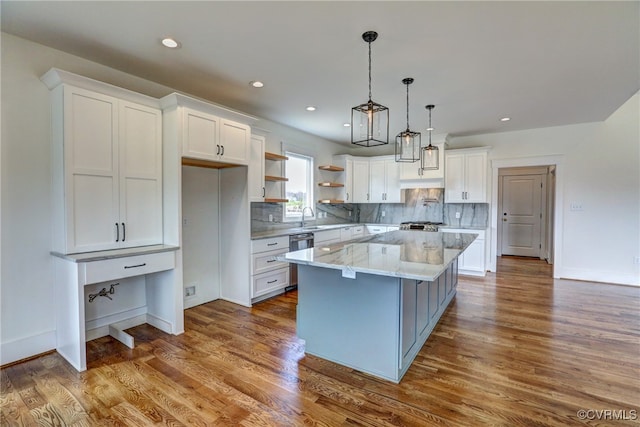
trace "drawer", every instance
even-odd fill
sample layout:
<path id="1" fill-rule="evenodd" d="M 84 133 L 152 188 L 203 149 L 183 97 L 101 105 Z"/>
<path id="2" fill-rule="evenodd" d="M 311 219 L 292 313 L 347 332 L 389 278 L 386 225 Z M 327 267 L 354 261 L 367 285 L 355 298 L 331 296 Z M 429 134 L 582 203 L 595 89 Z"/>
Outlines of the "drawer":
<path id="1" fill-rule="evenodd" d="M 258 274 L 279 268 L 288 267 L 289 263 L 282 261 L 278 261 L 275 256 L 280 255 L 288 252 L 288 249 L 277 249 L 277 250 L 255 254 L 252 255 L 252 274 Z"/>
<path id="2" fill-rule="evenodd" d="M 379 234 L 387 232 L 387 227 L 385 226 L 379 226 L 371 225 L 367 225 L 366 228 L 368 234 Z"/>
<path id="3" fill-rule="evenodd" d="M 283 268 L 269 272 L 253 276 L 252 285 L 253 289 L 253 293 L 252 297 L 256 297 L 275 290 L 286 288 L 289 284 L 289 267 Z"/>
<path id="4" fill-rule="evenodd" d="M 364 233 L 364 227 L 362 226 L 355 226 L 351 228 L 352 238 L 362 237 Z"/>
<path id="5" fill-rule="evenodd" d="M 314 232 L 314 247 L 318 243 L 330 241 L 340 241 L 341 237 L 341 229 L 333 229 L 319 232 Z"/>
<path id="6" fill-rule="evenodd" d="M 272 251 L 276 249 L 286 249 L 288 252 L 289 244 L 289 236 L 282 236 L 278 237 L 268 238 L 263 239 L 253 240 L 251 242 L 251 253 L 257 253 L 269 251 Z"/>
<path id="7" fill-rule="evenodd" d="M 135 276 L 161 271 L 168 270 L 175 268 L 175 251 L 141 255 L 88 262 L 84 263 L 85 275 L 85 280 L 84 284 L 98 283 L 106 281 Z"/>

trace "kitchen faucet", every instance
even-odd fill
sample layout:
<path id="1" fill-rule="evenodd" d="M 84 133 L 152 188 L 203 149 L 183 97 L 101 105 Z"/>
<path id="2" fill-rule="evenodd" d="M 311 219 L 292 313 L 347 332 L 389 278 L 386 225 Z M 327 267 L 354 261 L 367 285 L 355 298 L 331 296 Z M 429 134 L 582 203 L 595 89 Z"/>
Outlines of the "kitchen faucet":
<path id="1" fill-rule="evenodd" d="M 303 227 L 304 229 L 305 223 L 305 212 L 308 208 L 311 213 L 311 217 L 315 216 L 314 215 L 314 212 L 312 208 L 308 206 L 306 207 L 304 207 L 302 211 L 302 216 L 301 227 Z"/>

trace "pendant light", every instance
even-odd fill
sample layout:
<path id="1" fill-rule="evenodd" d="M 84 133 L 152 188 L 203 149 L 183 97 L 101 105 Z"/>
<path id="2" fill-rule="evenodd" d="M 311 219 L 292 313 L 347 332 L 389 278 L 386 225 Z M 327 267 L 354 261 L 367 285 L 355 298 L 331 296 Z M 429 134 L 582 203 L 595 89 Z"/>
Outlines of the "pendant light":
<path id="1" fill-rule="evenodd" d="M 421 164 L 421 168 L 424 170 L 435 170 L 439 169 L 439 150 L 437 146 L 433 146 L 431 142 L 432 131 L 435 129 L 432 126 L 431 120 L 432 110 L 436 107 L 433 105 L 428 105 L 424 107 L 429 111 L 429 126 L 427 129 L 429 133 L 429 144 L 422 149 Z"/>
<path id="2" fill-rule="evenodd" d="M 406 78 L 401 81 L 407 88 L 407 125 L 406 130 L 401 132 L 396 136 L 395 151 L 395 158 L 396 162 L 409 162 L 413 163 L 420 160 L 421 140 L 421 136 L 420 132 L 414 132 L 410 130 L 409 123 L 409 85 L 413 83 L 414 79 L 412 78 Z"/>
<path id="3" fill-rule="evenodd" d="M 368 31 L 362 34 L 363 40 L 369 44 L 369 98 L 367 102 L 352 108 L 351 121 L 351 143 L 367 147 L 388 144 L 389 140 L 389 111 L 387 107 L 372 101 L 371 90 L 371 43 L 377 39 L 378 33 L 374 31 Z"/>

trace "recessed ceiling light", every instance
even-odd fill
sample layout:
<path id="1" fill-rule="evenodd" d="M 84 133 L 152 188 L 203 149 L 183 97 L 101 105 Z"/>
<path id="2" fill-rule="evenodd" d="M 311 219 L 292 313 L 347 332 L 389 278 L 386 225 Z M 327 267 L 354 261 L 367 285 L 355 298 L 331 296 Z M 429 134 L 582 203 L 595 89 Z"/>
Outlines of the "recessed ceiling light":
<path id="1" fill-rule="evenodd" d="M 260 81 L 252 81 L 251 80 L 250 85 L 256 88 L 262 88 L 264 85 L 264 83 Z"/>
<path id="2" fill-rule="evenodd" d="M 511 121 L 510 117 L 504 117 L 500 119 L 500 121 L 505 122 L 509 121 L 510 119 Z"/>
<path id="3" fill-rule="evenodd" d="M 162 38 L 162 43 L 165 47 L 172 48 L 178 48 L 180 45 L 177 41 L 172 38 L 164 38 L 163 40 Z"/>
<path id="4" fill-rule="evenodd" d="M 308 111 L 315 111 L 316 109 L 316 107 L 314 106 L 307 106 L 306 109 Z"/>
<path id="5" fill-rule="evenodd" d="M 349 123 L 344 123 L 343 126 L 345 127 L 349 127 L 352 125 Z"/>

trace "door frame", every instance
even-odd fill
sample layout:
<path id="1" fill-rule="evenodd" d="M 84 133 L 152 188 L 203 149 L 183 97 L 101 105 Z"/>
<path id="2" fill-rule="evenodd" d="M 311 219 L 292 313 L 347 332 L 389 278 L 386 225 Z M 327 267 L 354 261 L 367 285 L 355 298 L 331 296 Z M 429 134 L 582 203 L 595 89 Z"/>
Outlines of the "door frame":
<path id="1" fill-rule="evenodd" d="M 504 168 L 546 166 L 555 166 L 555 188 L 553 189 L 555 196 L 555 200 L 553 204 L 553 244 L 550 250 L 553 267 L 553 278 L 560 278 L 562 270 L 563 238 L 563 221 L 562 208 L 564 205 L 564 196 L 563 192 L 564 184 L 564 155 L 549 155 L 545 156 L 537 156 L 501 159 L 491 159 L 492 174 L 491 189 L 490 219 L 491 223 L 490 230 L 491 238 L 488 265 L 488 271 L 495 272 L 497 267 L 497 255 L 498 203 L 499 195 L 498 191 L 499 175 L 499 169 Z"/>
<path id="2" fill-rule="evenodd" d="M 507 176 L 523 176 L 528 175 L 537 176 L 541 176 L 542 181 L 540 207 L 543 214 L 540 219 L 540 244 L 539 259 L 550 259 L 549 250 L 549 230 L 553 228 L 548 224 L 549 212 L 548 213 L 549 206 L 548 199 L 549 201 L 549 177 L 551 166 L 543 166 L 545 167 L 500 168 L 498 172 L 498 194 L 497 213 L 498 217 L 497 226 L 497 256 L 502 256 L 503 230 L 504 224 L 500 220 L 500 212 L 504 212 L 504 178 Z M 551 258 L 548 263 L 552 263 Z"/>

